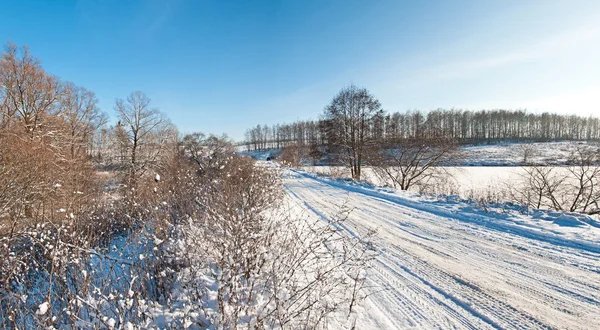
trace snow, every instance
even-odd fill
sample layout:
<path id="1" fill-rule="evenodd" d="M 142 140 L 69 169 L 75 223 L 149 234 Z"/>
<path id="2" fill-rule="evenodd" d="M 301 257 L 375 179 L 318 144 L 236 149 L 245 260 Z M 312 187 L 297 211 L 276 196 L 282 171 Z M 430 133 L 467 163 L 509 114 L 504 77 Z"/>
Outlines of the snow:
<path id="1" fill-rule="evenodd" d="M 257 150 L 258 151 L 239 150 L 238 148 L 238 154 L 250 157 L 257 160 L 266 161 L 268 157 L 269 158 L 273 158 L 273 157 L 281 152 L 281 150 L 279 149 Z"/>
<path id="2" fill-rule="evenodd" d="M 296 216 L 305 216 L 327 227 L 344 207 L 349 207 L 348 220 L 335 228 L 352 238 L 362 237 L 373 229 L 378 231 L 372 246 L 377 252 L 372 268 L 365 272 L 368 298 L 349 313 L 347 309 L 328 315 L 325 329 L 464 329 L 545 328 L 600 329 L 600 228 L 599 219 L 578 214 L 526 209 L 516 205 L 487 204 L 485 209 L 457 196 L 436 197 L 392 190 L 368 168 L 364 169 L 364 178 L 376 185 L 344 179 L 348 174 L 345 168 L 319 166 L 305 168 L 342 178 L 325 177 L 305 171 L 279 168 L 284 174 L 285 200 L 280 204 L 293 215 L 275 228 L 291 227 Z M 77 299 L 78 307 L 92 324 L 105 328 L 217 328 L 219 282 L 213 276 L 220 270 L 210 263 L 205 263 L 206 251 L 190 249 L 179 235 L 162 239 L 155 236 L 155 232 L 141 228 L 137 235 L 117 236 L 107 243 L 107 249 L 90 250 L 89 268 L 77 259 L 71 261 L 83 279 L 90 281 L 95 289 Z M 478 189 L 491 189 L 502 184 L 514 184 L 523 172 L 516 161 L 504 167 L 467 166 L 449 168 L 463 194 Z M 46 302 L 45 288 L 32 292 L 35 297 L 20 296 L 38 316 L 56 315 L 59 309 L 55 299 Z M 483 161 L 472 164 L 498 164 L 510 156 L 512 145 L 502 146 L 468 147 Z M 144 275 L 138 271 L 151 264 L 160 256 L 167 257 L 166 265 L 177 266 L 177 270 L 168 268 L 156 274 L 159 280 L 143 281 Z M 174 278 L 167 300 L 158 296 L 140 297 L 145 285 L 158 285 L 163 278 Z M 251 315 L 263 313 L 271 307 L 268 301 L 259 298 L 239 316 L 241 324 L 250 328 Z M 175 232 L 184 231 L 191 241 L 198 241 L 199 234 L 187 227 L 174 226 Z M 288 251 L 271 247 L 260 251 L 266 255 L 277 255 Z M 323 241 L 322 249 L 335 249 L 335 242 Z M 259 151 L 253 157 L 265 159 L 271 154 Z M 259 166 L 279 167 L 275 162 L 259 162 Z M 290 293 L 283 287 L 277 297 L 285 298 Z M 310 269 L 298 267 L 306 277 L 310 278 Z M 57 247 L 45 242 L 46 249 L 54 251 Z M 127 313 L 139 317 L 126 319 L 121 309 Z M 199 287 L 203 293 L 199 296 L 192 295 Z M 252 239 L 261 240 L 262 235 L 251 235 Z M 482 157 L 483 151 L 495 156 Z M 76 323 L 81 327 L 91 327 L 85 323 Z M 563 159 L 558 151 L 557 164 Z M 68 212 L 63 208 L 56 212 Z"/>
<path id="3" fill-rule="evenodd" d="M 600 320 L 597 316 L 600 309 L 600 236 L 600 223 L 590 217 L 573 214 L 539 211 L 522 212 L 519 208 L 482 210 L 469 203 L 455 199 L 437 199 L 406 192 L 396 192 L 392 190 L 319 177 L 302 171 L 290 171 L 284 182 L 289 197 L 316 217 L 333 215 L 344 202 L 353 208 L 346 225 L 349 235 L 360 235 L 375 227 L 379 231 L 375 246 L 380 251 L 373 268 L 367 275 L 371 293 L 356 320 L 356 329 L 455 328 L 486 329 L 515 328 L 555 328 L 588 329 L 600 328 Z"/>
<path id="4" fill-rule="evenodd" d="M 524 177 L 526 174 L 526 167 L 520 166 L 455 166 L 451 167 L 443 167 L 448 175 L 444 175 L 438 178 L 432 178 L 429 187 L 430 192 L 438 194 L 455 194 L 467 198 L 472 198 L 485 197 L 486 194 L 500 192 L 508 187 L 517 188 L 519 184 L 525 182 Z M 351 175 L 348 168 L 341 166 L 304 166 L 300 168 L 307 172 L 321 174 L 338 178 L 350 179 Z M 376 186 L 388 186 L 392 184 L 387 178 L 382 178 L 376 175 L 372 167 L 364 166 L 361 171 L 361 180 Z M 564 171 L 566 176 L 569 168 L 565 166 L 554 166 L 559 171 Z M 414 191 L 419 191 L 419 187 L 414 186 L 410 189 Z"/>
<path id="5" fill-rule="evenodd" d="M 589 148 L 598 149 L 598 145 L 596 142 L 576 141 L 558 141 L 554 142 L 516 143 L 501 143 L 489 145 L 465 145 L 458 148 L 461 154 L 461 158 L 452 165 L 465 166 L 517 166 L 537 164 L 548 165 L 564 165 L 568 164 L 570 156 L 577 148 Z M 273 149 L 249 151 L 241 147 L 237 149 L 239 154 L 248 156 L 258 160 L 265 160 L 269 157 L 275 156 L 282 151 L 279 149 Z M 524 161 L 524 147 L 529 147 L 531 151 L 526 163 Z M 324 156 L 316 165 L 322 166 L 327 164 L 327 156 Z"/>
<path id="6" fill-rule="evenodd" d="M 583 147 L 598 148 L 597 144 L 589 142 L 569 141 L 561 141 L 559 142 L 517 143 L 507 143 L 491 145 L 484 145 L 468 146 L 460 147 L 465 159 L 461 165 L 478 166 L 518 166 L 523 165 L 523 151 L 520 149 L 524 146 L 531 146 L 535 153 L 528 158 L 527 163 L 532 164 L 555 165 L 566 165 L 570 156 L 578 147 Z"/>
<path id="7" fill-rule="evenodd" d="M 48 302 L 44 302 L 38 306 L 38 311 L 35 313 L 38 315 L 45 315 L 47 312 L 49 308 L 49 304 Z"/>

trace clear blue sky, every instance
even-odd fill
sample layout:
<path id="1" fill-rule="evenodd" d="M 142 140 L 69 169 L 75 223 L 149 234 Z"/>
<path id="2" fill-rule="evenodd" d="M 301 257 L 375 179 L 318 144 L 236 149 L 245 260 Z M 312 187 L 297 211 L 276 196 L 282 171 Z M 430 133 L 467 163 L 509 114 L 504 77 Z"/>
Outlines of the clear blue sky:
<path id="1" fill-rule="evenodd" d="M 115 97 L 124 98 L 133 90 L 142 90 L 184 132 L 198 131 L 227 134 L 240 140 L 246 128 L 259 124 L 271 124 L 318 117 L 323 108 L 339 89 L 350 83 L 366 86 L 377 96 L 387 111 L 459 107 L 475 109 L 498 107 L 600 115 L 600 1 L 535 0 L 361 1 L 342 0 L 300 1 L 213 1 L 191 0 L 169 1 L 140 0 L 136 1 L 5 1 L 0 7 L 0 42 L 12 41 L 19 45 L 28 45 L 50 73 L 88 88 L 98 94 L 101 108 L 112 115 Z"/>

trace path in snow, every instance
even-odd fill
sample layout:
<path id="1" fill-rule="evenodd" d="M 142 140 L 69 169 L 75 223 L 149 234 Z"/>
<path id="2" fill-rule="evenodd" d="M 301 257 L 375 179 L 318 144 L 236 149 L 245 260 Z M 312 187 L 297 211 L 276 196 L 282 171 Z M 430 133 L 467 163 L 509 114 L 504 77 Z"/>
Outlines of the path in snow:
<path id="1" fill-rule="evenodd" d="M 364 234 L 370 227 L 378 230 L 376 245 L 380 253 L 368 277 L 374 293 L 366 300 L 365 313 L 358 318 L 357 329 L 455 328 L 464 329 L 524 329 L 539 328 L 600 329 L 600 254 L 589 251 L 520 236 L 518 232 L 509 232 L 471 222 L 443 217 L 432 212 L 422 211 L 369 194 L 369 195 L 298 172 L 286 177 L 285 186 L 291 199 L 305 207 L 314 216 L 335 215 L 344 202 L 353 208 L 347 223 L 348 230 Z"/>

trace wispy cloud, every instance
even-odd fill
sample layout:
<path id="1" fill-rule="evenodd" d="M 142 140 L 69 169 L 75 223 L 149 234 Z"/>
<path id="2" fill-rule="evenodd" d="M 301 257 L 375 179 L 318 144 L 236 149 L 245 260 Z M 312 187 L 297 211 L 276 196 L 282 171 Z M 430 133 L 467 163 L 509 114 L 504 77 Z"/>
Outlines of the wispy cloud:
<path id="1" fill-rule="evenodd" d="M 600 103 L 594 94 L 598 89 L 580 90 L 572 86 L 567 86 L 561 92 L 552 94 L 542 86 L 536 86 L 526 93 L 528 97 L 519 96 L 501 91 L 491 91 L 485 96 L 471 94 L 470 89 L 489 81 L 490 76 L 505 69 L 512 68 L 521 63 L 540 63 L 547 59 L 569 61 L 565 54 L 582 52 L 589 47 L 600 47 L 600 17 L 596 20 L 590 20 L 570 30 L 548 36 L 533 43 L 504 45 L 501 53 L 492 53 L 478 57 L 470 56 L 469 47 L 463 44 L 464 55 L 458 60 L 446 61 L 443 55 L 430 60 L 414 61 L 418 66 L 405 65 L 406 58 L 399 56 L 400 65 L 392 60 L 379 63 L 374 67 L 355 68 L 299 88 L 276 96 L 255 107 L 261 111 L 269 113 L 269 118 L 264 121 L 277 122 L 293 120 L 297 118 L 315 118 L 335 93 L 346 84 L 353 82 L 368 87 L 382 102 L 385 108 L 392 111 L 402 111 L 411 108 L 429 109 L 432 104 L 443 107 L 466 106 L 470 108 L 526 108 L 533 110 L 565 112 L 575 108 L 586 113 L 596 108 Z M 464 92 L 459 92 L 451 98 L 432 99 L 431 95 L 442 94 L 439 90 L 443 86 L 456 85 L 466 80 Z M 449 49 L 448 53 L 455 53 L 456 49 Z M 572 63 L 573 67 L 582 63 Z"/>
<path id="2" fill-rule="evenodd" d="M 412 75 L 394 85 L 398 88 L 407 87 L 408 85 L 423 84 L 448 80 L 455 80 L 473 76 L 491 70 L 522 62 L 537 60 L 558 55 L 576 50 L 582 47 L 586 47 L 593 43 L 600 45 L 600 17 L 598 17 L 595 23 L 583 25 L 572 30 L 548 37 L 537 42 L 512 48 L 507 47 L 507 51 L 502 54 L 496 54 L 488 57 L 467 59 L 454 62 L 437 64 L 417 71 Z"/>
<path id="3" fill-rule="evenodd" d="M 175 11 L 180 4 L 180 1 L 174 0 L 169 1 L 148 1 L 148 6 L 150 6 L 151 18 L 152 19 L 144 31 L 151 36 L 155 33 L 165 25 L 173 15 Z"/>

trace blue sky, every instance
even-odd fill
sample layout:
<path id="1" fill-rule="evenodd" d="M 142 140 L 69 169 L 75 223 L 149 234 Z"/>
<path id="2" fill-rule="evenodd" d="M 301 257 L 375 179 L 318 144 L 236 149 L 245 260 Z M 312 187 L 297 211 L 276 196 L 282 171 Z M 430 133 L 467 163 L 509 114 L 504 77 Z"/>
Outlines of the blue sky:
<path id="1" fill-rule="evenodd" d="M 535 111 L 600 115 L 600 1 L 506 0 L 340 1 L 204 1 L 200 0 L 58 1 L 12 1 L 3 3 L 0 13 L 0 42 L 12 41 L 19 45 L 28 45 L 50 73 L 84 86 L 97 94 L 102 109 L 112 115 L 115 97 L 124 98 L 133 90 L 142 90 L 152 98 L 154 104 L 169 116 L 182 132 L 198 131 L 227 134 L 240 140 L 246 128 L 259 124 L 271 124 L 318 117 L 324 107 L 339 89 L 350 83 L 368 87 L 388 111 L 460 107 L 473 109 L 490 108 L 525 108 Z"/>

